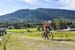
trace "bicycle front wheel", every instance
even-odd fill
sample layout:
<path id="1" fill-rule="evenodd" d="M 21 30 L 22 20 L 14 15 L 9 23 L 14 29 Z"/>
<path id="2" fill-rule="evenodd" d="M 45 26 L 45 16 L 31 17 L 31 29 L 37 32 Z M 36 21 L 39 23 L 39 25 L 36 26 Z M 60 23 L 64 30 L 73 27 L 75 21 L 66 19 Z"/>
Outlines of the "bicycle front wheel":
<path id="1" fill-rule="evenodd" d="M 48 36 L 49 36 L 49 39 L 53 40 L 54 36 L 53 38 L 53 33 L 51 31 Z"/>

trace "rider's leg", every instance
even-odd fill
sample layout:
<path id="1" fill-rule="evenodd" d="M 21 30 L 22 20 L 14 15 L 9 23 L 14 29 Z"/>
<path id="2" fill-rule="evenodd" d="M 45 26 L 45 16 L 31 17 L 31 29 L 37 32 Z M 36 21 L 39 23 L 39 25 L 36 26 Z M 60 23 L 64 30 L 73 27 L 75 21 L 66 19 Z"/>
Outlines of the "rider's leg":
<path id="1" fill-rule="evenodd" d="M 49 40 L 49 35 L 48 37 L 49 32 L 47 31 L 45 34 L 45 38 Z"/>
<path id="2" fill-rule="evenodd" d="M 46 37 L 48 41 L 49 39 L 48 34 Z"/>
<path id="3" fill-rule="evenodd" d="M 43 36 L 45 40 L 46 39 L 49 39 L 49 35 L 48 37 L 49 31 L 48 30 L 44 30 L 42 38 Z"/>

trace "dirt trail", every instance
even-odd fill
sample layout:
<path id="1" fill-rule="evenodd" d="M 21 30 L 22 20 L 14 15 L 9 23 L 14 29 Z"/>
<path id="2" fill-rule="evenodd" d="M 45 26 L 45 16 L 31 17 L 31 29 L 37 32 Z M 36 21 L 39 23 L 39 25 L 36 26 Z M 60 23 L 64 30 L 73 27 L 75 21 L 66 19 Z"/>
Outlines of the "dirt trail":
<path id="1" fill-rule="evenodd" d="M 50 40 L 46 40 L 42 38 L 36 38 L 25 36 L 21 36 L 29 39 L 37 40 L 48 41 L 56 42 L 59 43 L 63 43 L 75 45 L 75 41 L 62 41 Z"/>
<path id="2" fill-rule="evenodd" d="M 24 36 L 21 37 L 23 38 L 28 42 L 25 43 L 29 45 L 27 46 L 31 46 L 29 47 L 34 46 L 36 47 L 34 48 L 38 48 L 35 50 L 74 50 L 73 47 L 74 49 L 75 43 L 73 43 L 65 41 L 55 41 L 49 40 L 45 40 L 41 38 L 35 38 Z M 70 46 L 71 44 L 71 48 Z M 72 46 L 73 44 L 74 46 Z M 26 40 L 26 39 L 27 39 L 28 40 Z M 34 50 L 34 49 L 33 48 L 33 50 Z"/>
<path id="3" fill-rule="evenodd" d="M 24 36 L 22 35 L 22 36 L 20 34 L 17 34 L 18 35 L 12 34 L 7 46 L 8 45 L 9 46 L 8 49 L 10 50 L 12 48 L 12 50 L 74 50 L 75 49 L 75 43 L 74 42 L 69 42 L 69 41 L 55 41 L 55 40 L 45 40 L 45 39 L 43 39 L 42 37 L 41 38 L 33 38 L 33 37 Z M 14 49 L 15 46 L 17 46 L 17 48 Z M 12 44 L 9 43 L 12 43 Z M 14 45 L 11 45 L 14 44 Z M 12 48 L 13 47 L 13 48 Z"/>

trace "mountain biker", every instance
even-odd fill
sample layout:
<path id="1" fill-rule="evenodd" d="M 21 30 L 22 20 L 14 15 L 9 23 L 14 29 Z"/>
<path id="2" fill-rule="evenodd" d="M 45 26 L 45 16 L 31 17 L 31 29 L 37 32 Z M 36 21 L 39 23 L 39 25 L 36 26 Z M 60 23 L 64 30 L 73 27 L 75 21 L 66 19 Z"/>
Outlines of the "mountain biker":
<path id="1" fill-rule="evenodd" d="M 44 25 L 44 36 L 48 39 L 49 39 L 48 35 L 51 30 L 51 21 L 47 21 Z"/>
<path id="2" fill-rule="evenodd" d="M 44 31 L 50 31 L 51 29 L 51 21 L 47 21 L 44 25 Z"/>

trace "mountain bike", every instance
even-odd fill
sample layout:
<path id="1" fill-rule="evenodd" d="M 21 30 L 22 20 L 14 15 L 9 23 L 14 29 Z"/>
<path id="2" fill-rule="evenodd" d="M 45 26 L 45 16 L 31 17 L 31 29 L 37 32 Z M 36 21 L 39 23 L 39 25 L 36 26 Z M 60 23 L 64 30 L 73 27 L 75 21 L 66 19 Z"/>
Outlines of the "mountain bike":
<path id="1" fill-rule="evenodd" d="M 41 34 L 42 38 L 46 39 L 50 40 L 49 39 L 53 40 L 53 33 L 51 31 L 47 32 L 48 31 L 43 31 Z"/>

